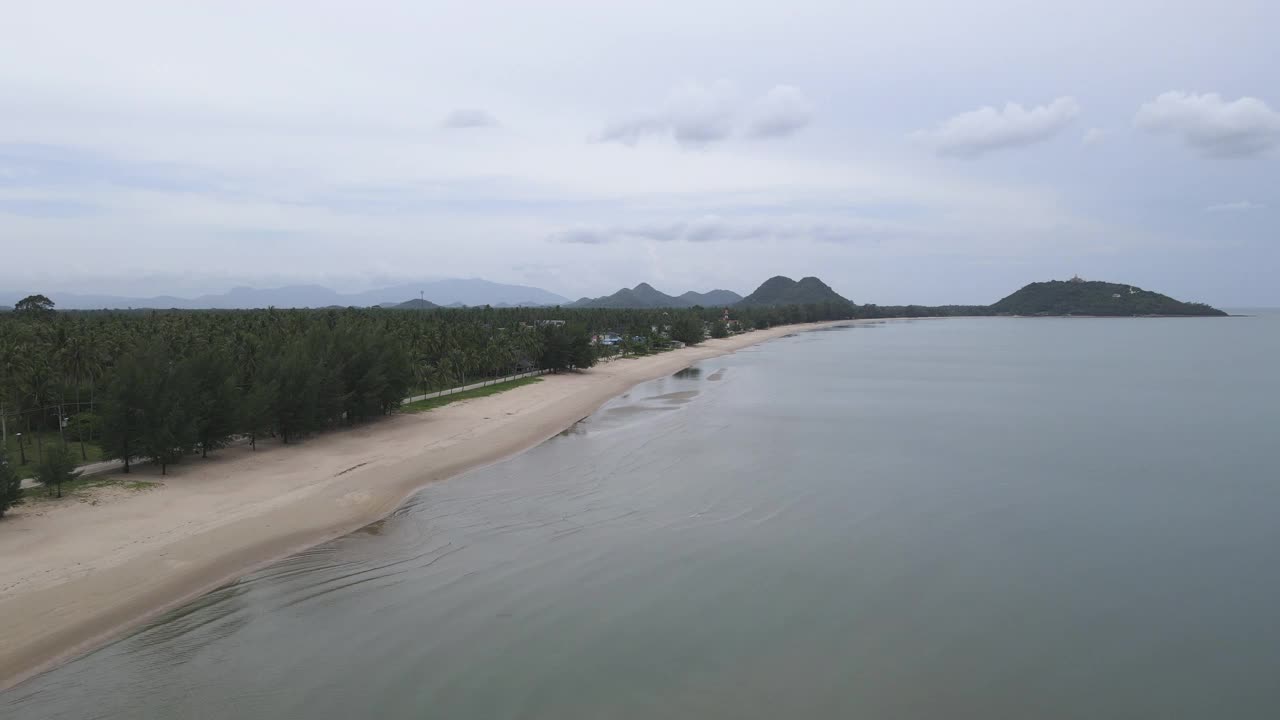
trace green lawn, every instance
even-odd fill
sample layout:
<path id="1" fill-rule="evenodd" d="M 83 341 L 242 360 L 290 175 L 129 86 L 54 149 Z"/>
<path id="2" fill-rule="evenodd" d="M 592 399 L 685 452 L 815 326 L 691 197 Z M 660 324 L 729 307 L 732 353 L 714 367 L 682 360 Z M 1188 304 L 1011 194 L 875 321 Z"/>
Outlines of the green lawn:
<path id="1" fill-rule="evenodd" d="M 463 392 L 419 401 L 401 406 L 401 411 L 409 413 L 425 412 L 458 401 L 488 396 L 542 381 L 541 377 L 529 377 L 496 384 Z"/>
<path id="2" fill-rule="evenodd" d="M 24 433 L 24 440 L 27 463 L 22 465 L 17 436 L 11 424 L 6 448 L 9 461 L 16 467 L 21 478 L 34 475 L 35 467 L 39 460 L 39 452 L 37 448 L 36 435 L 40 434 L 40 441 L 45 448 L 62 443 L 56 431 L 41 433 Z M 79 441 L 67 440 L 67 447 L 77 464 L 93 463 L 101 460 L 101 448 L 93 443 L 85 442 L 86 459 L 82 459 Z"/>

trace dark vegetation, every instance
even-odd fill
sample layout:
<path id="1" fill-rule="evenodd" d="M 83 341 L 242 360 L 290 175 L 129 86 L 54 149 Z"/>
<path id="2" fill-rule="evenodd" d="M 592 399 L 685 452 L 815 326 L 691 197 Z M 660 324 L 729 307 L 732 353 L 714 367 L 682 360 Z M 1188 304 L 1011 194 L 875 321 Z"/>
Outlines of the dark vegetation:
<path id="1" fill-rule="evenodd" d="M 776 276 L 767 280 L 756 290 L 739 303 L 743 306 L 775 306 L 849 302 L 816 277 L 806 277 L 797 282 L 783 276 Z"/>
<path id="2" fill-rule="evenodd" d="M 43 457 L 37 467 L 35 479 L 41 485 L 52 495 L 56 488 L 57 497 L 61 499 L 63 485 L 76 479 L 79 473 L 76 469 L 76 463 L 70 452 L 65 447 L 54 444 L 50 444 L 44 451 Z"/>
<path id="3" fill-rule="evenodd" d="M 21 501 L 22 495 L 21 480 L 16 467 L 9 463 L 7 454 L 0 448 L 0 519 L 14 505 Z"/>
<path id="4" fill-rule="evenodd" d="M 386 308 L 224 311 L 57 311 L 38 297 L 0 315 L 0 431 L 19 475 L 45 474 L 56 493 L 62 466 L 46 450 L 65 450 L 78 462 L 107 459 L 154 461 L 162 470 L 195 454 L 208 455 L 238 436 L 254 445 L 268 437 L 284 443 L 333 427 L 358 423 L 398 410 L 403 397 L 538 369 L 557 371 L 590 367 L 603 355 L 620 351 L 594 342 L 603 333 L 626 331 L 631 353 L 660 352 L 674 339 L 694 345 L 717 328 L 723 309 L 637 309 L 483 308 L 406 310 Z M 735 314 L 735 329 L 850 317 L 850 305 L 750 309 Z"/>
<path id="5" fill-rule="evenodd" d="M 0 450 L 10 458 L 2 473 L 43 476 L 55 490 L 66 480 L 64 457 L 84 463 L 101 458 L 123 459 L 127 473 L 133 459 L 153 460 L 162 470 L 192 454 L 208 455 L 238 436 L 253 444 L 267 437 L 284 443 L 332 427 L 362 422 L 398 410 L 404 397 L 537 369 L 555 371 L 590 367 L 603 355 L 658 353 L 672 346 L 782 324 L 856 318 L 1001 315 L 1222 315 L 1221 311 L 1123 285 L 1080 281 L 1034 283 L 991 306 L 885 306 L 852 304 L 816 278 L 772 278 L 734 305 L 684 307 L 346 308 L 309 310 L 129 311 L 57 311 L 45 296 L 28 297 L 0 316 Z M 7 493 L 0 475 L 0 506 L 15 501 L 15 493 Z M 631 291 L 651 300 L 657 291 L 643 285 Z"/>
<path id="6" fill-rule="evenodd" d="M 1127 285 L 1076 279 L 1033 283 L 992 305 L 899 306 L 857 305 L 837 293 L 818 278 L 806 277 L 798 281 L 782 276 L 776 276 L 766 281 L 747 297 L 741 299 L 728 291 L 713 291 L 705 296 L 728 293 L 728 297 L 718 297 L 716 302 L 702 303 L 709 307 L 730 307 L 738 310 L 753 307 L 820 306 L 828 307 L 851 306 L 852 316 L 860 318 L 1018 315 L 1179 316 L 1222 316 L 1224 312 L 1203 304 L 1181 302 L 1160 294 Z M 664 307 L 676 298 L 659 292 L 645 283 L 602 298 L 580 300 L 574 306 L 627 308 Z M 696 296 L 696 293 L 687 293 L 680 298 Z"/>
<path id="7" fill-rule="evenodd" d="M 641 283 L 633 288 L 624 288 L 611 295 L 598 298 L 583 298 L 568 306 L 575 308 L 688 308 L 699 306 L 723 306 L 735 304 L 743 298 L 739 294 L 726 290 L 714 290 L 704 293 L 690 291 L 678 296 L 667 295 L 655 289 L 647 283 Z"/>
<path id="8" fill-rule="evenodd" d="M 415 309 L 419 310 L 426 309 L 432 309 L 440 307 L 439 305 L 420 298 L 393 305 L 391 306 L 400 309 Z"/>
<path id="9" fill-rule="evenodd" d="M 1073 280 L 1032 283 L 992 305 L 991 310 L 998 314 L 1032 315 L 1159 316 L 1222 316 L 1227 314 L 1205 304 L 1182 302 L 1161 294 L 1126 285 L 1096 281 Z"/>

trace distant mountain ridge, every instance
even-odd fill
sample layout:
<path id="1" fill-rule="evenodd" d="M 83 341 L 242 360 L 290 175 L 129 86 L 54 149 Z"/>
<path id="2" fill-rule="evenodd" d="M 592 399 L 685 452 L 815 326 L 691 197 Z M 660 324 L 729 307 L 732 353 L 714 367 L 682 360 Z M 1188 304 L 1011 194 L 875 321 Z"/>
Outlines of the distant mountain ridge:
<path id="1" fill-rule="evenodd" d="M 1062 316 L 1069 315 L 1123 316 L 1159 315 L 1164 316 L 1226 316 L 1225 312 L 1205 304 L 1182 302 L 1162 294 L 1129 285 L 1096 281 L 1086 281 L 1077 277 L 1067 281 L 1052 281 L 1031 283 L 990 306 L 990 310 L 997 314 Z"/>
<path id="2" fill-rule="evenodd" d="M 840 295 L 818 278 L 810 276 L 797 281 L 784 276 L 775 276 L 765 281 L 752 293 L 740 301 L 740 306 L 771 306 L 834 303 L 854 304 Z"/>
<path id="3" fill-rule="evenodd" d="M 438 309 L 440 305 L 418 298 L 397 304 L 385 304 L 381 306 L 397 309 L 415 309 L 419 310 L 430 309 Z"/>
<path id="4" fill-rule="evenodd" d="M 466 279 L 448 279 L 403 284 L 356 293 L 344 294 L 320 285 L 301 285 L 264 289 L 237 287 L 225 293 L 203 295 L 192 298 L 169 296 L 141 297 L 55 292 L 47 293 L 60 309 L 245 309 L 270 307 L 287 308 L 310 308 L 358 306 L 363 307 L 385 304 L 400 304 L 408 298 L 422 298 L 436 305 L 458 304 L 472 306 L 484 305 L 531 306 L 561 305 L 570 302 L 567 298 L 536 287 L 498 283 L 476 278 Z M 30 293 L 0 293 L 0 304 L 10 305 Z"/>
<path id="5" fill-rule="evenodd" d="M 857 306 L 814 276 L 796 281 L 784 276 L 771 277 L 745 298 L 732 291 L 719 289 L 702 293 L 691 291 L 672 297 L 645 283 L 599 298 L 584 298 L 572 303 L 563 297 L 534 287 L 502 284 L 475 278 L 424 281 L 346 295 L 320 285 L 304 285 L 267 289 L 237 287 L 225 293 L 188 298 L 165 296 L 145 298 L 49 292 L 59 310 L 96 309 L 208 309 L 386 307 L 426 309 L 487 306 L 498 307 L 561 306 L 571 308 L 640 309 L 706 307 L 768 307 L 838 303 L 849 305 L 851 313 L 871 317 L 940 315 L 1147 316 L 1220 316 L 1228 314 L 1206 304 L 1185 302 L 1131 285 L 1078 279 L 1031 283 L 991 305 L 919 306 Z M 17 300 L 32 293 L 0 293 L 0 311 L 10 309 Z"/>
<path id="6" fill-rule="evenodd" d="M 647 283 L 642 282 L 633 288 L 624 288 L 610 295 L 597 298 L 582 298 L 568 306 L 575 308 L 625 308 L 629 309 L 706 307 L 731 305 L 740 301 L 742 297 L 736 293 L 728 290 L 718 289 L 702 293 L 689 291 L 677 296 L 668 295 L 657 290 Z"/>

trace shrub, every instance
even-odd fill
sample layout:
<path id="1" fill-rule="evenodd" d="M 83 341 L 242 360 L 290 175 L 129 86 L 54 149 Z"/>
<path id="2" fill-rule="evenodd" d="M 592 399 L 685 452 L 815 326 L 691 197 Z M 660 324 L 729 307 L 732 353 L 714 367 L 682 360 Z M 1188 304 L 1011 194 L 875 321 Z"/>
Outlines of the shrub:
<path id="1" fill-rule="evenodd" d="M 67 426 L 68 439 L 75 441 L 91 441 L 96 437 L 101 437 L 103 420 L 101 416 L 91 412 L 81 412 L 70 417 Z"/>
<path id="2" fill-rule="evenodd" d="M 50 444 L 45 450 L 44 454 L 36 469 L 36 481 L 48 490 L 57 489 L 57 497 L 62 498 L 61 490 L 63 483 L 71 481 L 79 475 L 74 459 L 66 448 L 59 444 Z"/>
<path id="3" fill-rule="evenodd" d="M 20 501 L 22 492 L 21 487 L 21 481 L 14 466 L 9 463 L 1 447 L 0 450 L 0 517 L 3 517 L 7 510 Z"/>

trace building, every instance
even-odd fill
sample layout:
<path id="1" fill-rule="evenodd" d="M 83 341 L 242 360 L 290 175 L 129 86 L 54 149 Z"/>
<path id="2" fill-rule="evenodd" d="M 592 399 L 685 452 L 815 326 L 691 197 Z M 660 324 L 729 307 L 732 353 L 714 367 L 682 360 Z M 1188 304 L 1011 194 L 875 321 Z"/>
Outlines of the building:
<path id="1" fill-rule="evenodd" d="M 604 333 L 593 337 L 592 342 L 595 344 L 602 346 L 615 346 L 621 343 L 622 338 L 618 335 L 614 333 Z"/>

